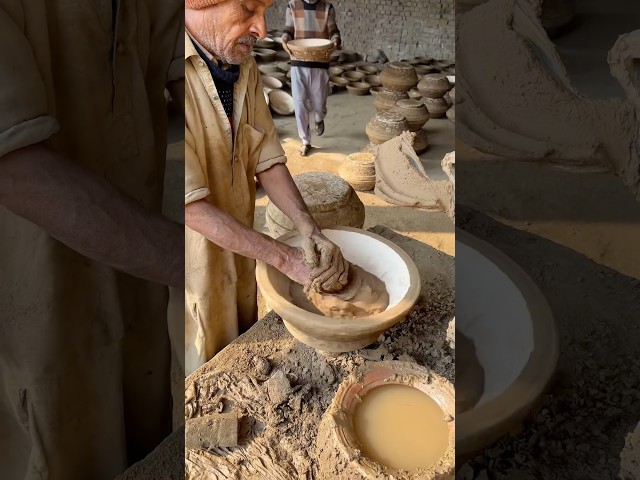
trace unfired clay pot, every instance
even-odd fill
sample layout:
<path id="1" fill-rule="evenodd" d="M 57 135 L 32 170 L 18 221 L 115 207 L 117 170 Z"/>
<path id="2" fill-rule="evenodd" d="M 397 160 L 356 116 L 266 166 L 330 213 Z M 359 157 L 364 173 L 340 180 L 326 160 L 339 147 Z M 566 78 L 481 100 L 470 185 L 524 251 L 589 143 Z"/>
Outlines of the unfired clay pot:
<path id="1" fill-rule="evenodd" d="M 396 105 L 392 111 L 400 114 L 406 118 L 410 130 L 415 131 L 421 129 L 424 124 L 429 120 L 429 113 L 425 105 L 421 101 L 409 99 L 404 99 L 396 101 Z"/>
<path id="2" fill-rule="evenodd" d="M 357 152 L 347 156 L 344 161 L 339 170 L 340 176 L 344 179 L 357 191 L 368 191 L 373 189 L 375 185 L 375 159 L 372 152 Z"/>
<path id="3" fill-rule="evenodd" d="M 378 74 L 379 71 L 377 67 L 372 65 L 361 65 L 356 67 L 356 71 L 358 71 L 362 73 L 365 73 L 365 75 L 373 75 Z"/>
<path id="4" fill-rule="evenodd" d="M 415 100 L 420 100 L 422 97 L 422 93 L 421 95 L 420 91 L 415 88 L 410 90 L 406 93 L 410 96 L 408 97 Z"/>
<path id="5" fill-rule="evenodd" d="M 422 99 L 429 112 L 431 118 L 440 118 L 444 116 L 449 106 L 444 98 L 429 98 L 427 97 Z"/>
<path id="6" fill-rule="evenodd" d="M 409 95 L 405 92 L 399 92 L 387 89 L 383 87 L 375 93 L 371 92 L 374 94 L 374 106 L 378 112 L 383 112 L 388 111 L 394 108 L 397 101 L 403 99 L 408 99 Z"/>
<path id="7" fill-rule="evenodd" d="M 413 146 L 414 150 L 418 155 L 424 152 L 428 148 L 429 144 L 428 142 L 427 131 L 423 129 L 420 129 L 415 132 L 415 136 Z"/>
<path id="8" fill-rule="evenodd" d="M 414 67 L 417 75 L 424 75 L 432 73 L 436 70 L 433 66 L 427 65 L 423 65 L 419 64 Z"/>
<path id="9" fill-rule="evenodd" d="M 360 228 L 364 225 L 365 213 L 364 206 L 351 186 L 344 180 L 338 176 L 322 172 L 307 172 L 293 177 L 310 212 L 320 228 L 330 228 L 342 225 Z M 269 202 L 266 209 L 266 222 L 272 236 L 277 237 L 296 230 L 295 226 L 288 217 L 273 204 Z"/>
<path id="10" fill-rule="evenodd" d="M 350 94 L 359 96 L 368 95 L 371 85 L 365 82 L 350 82 L 346 87 Z"/>
<path id="11" fill-rule="evenodd" d="M 425 75 L 422 79 L 421 79 L 417 86 L 423 97 L 434 98 L 442 97 L 446 92 L 450 90 L 451 86 L 445 74 L 439 73 Z"/>
<path id="12" fill-rule="evenodd" d="M 399 135 L 404 131 L 409 130 L 408 124 L 404 116 L 394 112 L 381 112 L 373 116 L 366 125 L 365 131 L 372 144 L 375 145 L 381 144 Z"/>
<path id="13" fill-rule="evenodd" d="M 405 92 L 417 85 L 418 79 L 416 72 L 413 66 L 407 63 L 401 62 L 391 62 L 386 65 L 380 74 L 380 80 L 385 88 L 395 91 Z"/>
<path id="14" fill-rule="evenodd" d="M 364 80 L 372 86 L 374 87 L 378 87 L 382 86 L 379 75 L 367 75 Z"/>
<path id="15" fill-rule="evenodd" d="M 357 82 L 363 80 L 366 75 L 365 73 L 356 71 L 347 71 L 342 74 L 342 77 L 350 81 L 351 82 Z"/>

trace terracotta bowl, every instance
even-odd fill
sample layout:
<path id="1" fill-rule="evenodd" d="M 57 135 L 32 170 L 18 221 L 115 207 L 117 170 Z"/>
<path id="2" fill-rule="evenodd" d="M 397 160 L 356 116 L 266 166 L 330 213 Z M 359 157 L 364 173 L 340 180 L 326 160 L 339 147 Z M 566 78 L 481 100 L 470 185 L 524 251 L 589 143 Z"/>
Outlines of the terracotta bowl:
<path id="1" fill-rule="evenodd" d="M 379 75 L 368 75 L 363 79 L 373 87 L 378 87 L 382 86 Z"/>
<path id="2" fill-rule="evenodd" d="M 332 66 L 334 67 L 329 67 L 328 72 L 330 77 L 331 76 L 340 76 L 346 71 L 342 68 L 337 66 Z"/>
<path id="3" fill-rule="evenodd" d="M 276 65 L 277 68 L 279 72 L 281 72 L 285 74 L 290 71 L 291 67 L 290 63 L 288 62 L 278 62 Z"/>
<path id="4" fill-rule="evenodd" d="M 261 78 L 262 82 L 264 86 L 265 87 L 272 90 L 275 89 L 279 89 L 283 88 L 283 82 L 280 80 L 274 77 L 266 75 L 262 75 Z"/>
<path id="5" fill-rule="evenodd" d="M 280 71 L 279 70 L 276 64 L 265 64 L 263 65 L 258 65 L 258 68 L 261 73 L 265 75 L 269 75 L 273 73 L 277 73 Z"/>
<path id="6" fill-rule="evenodd" d="M 345 71 L 343 72 L 352 71 L 356 69 L 356 65 L 352 63 L 342 63 L 338 65 Z"/>
<path id="7" fill-rule="evenodd" d="M 357 67 L 356 66 L 356 71 L 362 72 L 366 75 L 374 75 L 378 73 L 378 68 L 372 65 L 362 65 Z"/>
<path id="8" fill-rule="evenodd" d="M 286 327 L 296 339 L 314 348 L 324 351 L 338 353 L 356 350 L 375 342 L 379 335 L 392 326 L 403 320 L 416 302 L 420 292 L 420 282 L 418 270 L 410 256 L 391 241 L 373 233 L 350 227 L 337 227 L 321 231 L 327 238 L 339 246 L 345 259 L 374 274 L 384 282 L 389 294 L 389 306 L 385 311 L 366 317 L 355 319 L 336 319 L 309 312 L 293 304 L 289 292 L 291 280 L 276 269 L 261 262 L 257 265 L 257 281 L 261 292 L 269 306 L 281 316 Z M 293 246 L 301 246 L 301 236 L 297 232 L 287 234 L 277 239 Z"/>
<path id="9" fill-rule="evenodd" d="M 361 72 L 355 71 L 345 71 L 342 75 L 342 77 L 350 81 L 351 82 L 357 82 L 362 80 L 365 78 L 366 74 Z"/>
<path id="10" fill-rule="evenodd" d="M 371 85 L 365 82 L 350 82 L 346 87 L 349 93 L 354 95 L 361 96 L 369 94 L 369 92 Z"/>
<path id="11" fill-rule="evenodd" d="M 287 43 L 287 47 L 291 50 L 292 54 L 295 59 L 306 61 L 329 62 L 332 45 L 332 41 L 325 39 L 300 39 L 296 40 L 292 40 Z"/>
<path id="12" fill-rule="evenodd" d="M 294 104 L 292 96 L 288 93 L 282 90 L 277 89 L 269 92 L 269 107 L 277 113 L 283 115 L 290 115 L 294 114 Z"/>
<path id="13" fill-rule="evenodd" d="M 462 230 L 456 229 L 456 254 L 459 270 L 456 276 L 456 328 L 473 341 L 478 359 L 484 370 L 484 392 L 474 407 L 457 415 L 456 458 L 458 464 L 462 464 L 477 452 L 491 445 L 501 437 L 518 428 L 538 403 L 555 371 L 559 353 L 558 335 L 552 312 L 544 296 L 535 283 L 515 262 L 491 245 Z"/>
<path id="14" fill-rule="evenodd" d="M 329 80 L 330 80 L 330 83 L 334 89 L 344 89 L 350 83 L 349 80 L 339 76 L 331 76 Z"/>

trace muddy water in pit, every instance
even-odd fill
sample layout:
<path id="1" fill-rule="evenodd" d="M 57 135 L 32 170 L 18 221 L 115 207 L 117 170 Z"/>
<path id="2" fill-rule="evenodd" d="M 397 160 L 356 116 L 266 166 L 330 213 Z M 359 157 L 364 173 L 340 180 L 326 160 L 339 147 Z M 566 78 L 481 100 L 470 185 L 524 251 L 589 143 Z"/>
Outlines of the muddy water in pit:
<path id="1" fill-rule="evenodd" d="M 448 427 L 442 410 L 432 398 L 418 389 L 404 385 L 385 385 L 369 391 L 363 398 L 362 403 L 356 407 L 353 418 L 354 430 L 366 456 L 388 467 L 410 471 L 420 468 L 428 468 L 434 465 L 447 449 L 448 444 Z"/>

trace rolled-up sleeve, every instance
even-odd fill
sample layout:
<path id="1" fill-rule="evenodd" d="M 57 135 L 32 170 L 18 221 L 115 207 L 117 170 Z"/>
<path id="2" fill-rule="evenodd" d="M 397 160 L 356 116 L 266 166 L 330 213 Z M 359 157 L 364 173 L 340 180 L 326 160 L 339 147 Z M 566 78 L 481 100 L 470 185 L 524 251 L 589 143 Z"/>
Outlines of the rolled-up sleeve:
<path id="1" fill-rule="evenodd" d="M 254 82 L 250 80 L 249 85 L 256 85 L 255 97 L 256 107 L 256 117 L 255 127 L 259 130 L 264 132 L 264 137 L 261 148 L 260 154 L 256 168 L 256 174 L 260 173 L 279 163 L 286 163 L 287 159 L 283 148 L 278 137 L 274 122 L 267 104 L 264 97 L 262 82 L 257 67 L 254 62 L 252 69 L 251 75 L 256 77 Z"/>
<path id="2" fill-rule="evenodd" d="M 0 50 L 0 106 L 0 157 L 18 149 L 39 143 L 47 139 L 57 132 L 59 128 L 58 122 L 51 114 L 42 73 L 38 67 L 33 50 L 21 27 L 4 9 L 0 7 L 0 45 L 4 45 Z"/>

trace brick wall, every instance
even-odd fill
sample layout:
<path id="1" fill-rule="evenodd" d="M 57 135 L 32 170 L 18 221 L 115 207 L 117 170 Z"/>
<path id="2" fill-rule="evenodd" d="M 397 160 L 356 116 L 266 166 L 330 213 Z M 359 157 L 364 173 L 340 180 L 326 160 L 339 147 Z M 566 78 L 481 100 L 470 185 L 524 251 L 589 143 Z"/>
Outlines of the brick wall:
<path id="1" fill-rule="evenodd" d="M 381 48 L 392 61 L 424 55 L 436 58 L 451 58 L 455 56 L 455 25 L 454 0 L 360 0 L 344 1 L 336 0 L 332 2 L 336 10 L 338 26 L 341 30 L 344 48 L 364 54 L 373 48 Z M 267 28 L 279 30 L 284 29 L 285 11 L 288 0 L 275 0 L 273 7 L 267 11 Z"/>

